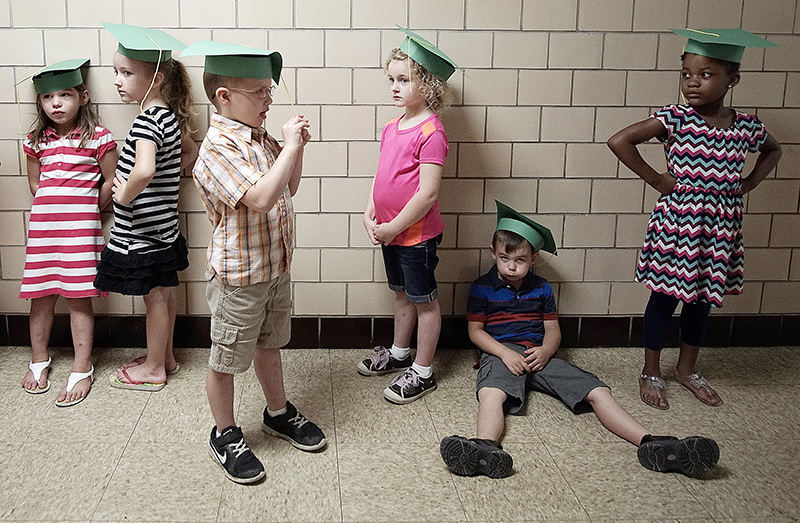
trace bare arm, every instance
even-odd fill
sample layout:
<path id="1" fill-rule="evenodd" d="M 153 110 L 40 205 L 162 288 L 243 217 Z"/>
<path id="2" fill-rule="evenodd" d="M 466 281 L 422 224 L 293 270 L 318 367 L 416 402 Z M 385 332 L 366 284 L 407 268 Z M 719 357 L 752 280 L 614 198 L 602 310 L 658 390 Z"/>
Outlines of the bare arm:
<path id="1" fill-rule="evenodd" d="M 561 334 L 558 320 L 543 320 L 545 334 L 541 346 L 528 349 L 524 352 L 528 355 L 525 358 L 526 363 L 530 366 L 531 371 L 538 371 L 542 369 L 557 351 L 560 345 L 561 339 Z"/>
<path id="2" fill-rule="evenodd" d="M 374 235 L 381 243 L 388 244 L 392 242 L 395 237 L 425 216 L 437 200 L 443 171 L 443 165 L 424 163 L 420 165 L 419 188 L 394 219 L 387 223 L 377 225 Z"/>
<path id="3" fill-rule="evenodd" d="M 302 175 L 304 147 L 311 140 L 311 136 L 307 129 L 304 128 L 301 132 L 302 148 L 299 157 L 296 162 L 288 184 L 291 196 L 294 196 L 297 192 Z M 300 115 L 301 119 L 304 116 Z"/>
<path id="4" fill-rule="evenodd" d="M 112 192 L 116 167 L 118 160 L 118 153 L 117 149 L 112 149 L 105 153 L 98 161 L 102 177 L 99 192 L 99 209 L 103 210 L 111 203 L 112 197 Z"/>
<path id="5" fill-rule="evenodd" d="M 776 139 L 769 134 L 759 150 L 759 154 L 754 167 L 750 174 L 742 180 L 742 191 L 745 195 L 759 185 L 763 180 L 776 166 L 782 155 L 782 150 L 780 145 Z"/>
<path id="6" fill-rule="evenodd" d="M 363 224 L 370 240 L 373 245 L 379 245 L 381 242 L 375 238 L 374 231 L 377 224 L 375 214 L 375 210 L 373 197 L 374 185 L 375 180 L 373 179 L 363 218 Z"/>
<path id="7" fill-rule="evenodd" d="M 643 159 L 636 146 L 653 138 L 666 136 L 666 130 L 660 121 L 655 118 L 648 119 L 635 123 L 621 130 L 615 134 L 607 141 L 607 145 L 623 164 L 654 188 L 662 194 L 670 194 L 675 184 L 675 178 L 668 173 L 660 174 Z"/>
<path id="8" fill-rule="evenodd" d="M 155 175 L 156 165 L 156 144 L 148 140 L 140 139 L 136 141 L 135 150 L 135 163 L 126 182 L 120 174 L 115 177 L 112 191 L 114 201 L 123 205 L 127 205 L 146 188 Z"/>
<path id="9" fill-rule="evenodd" d="M 181 145 L 181 171 L 188 167 L 188 168 L 192 168 L 198 156 L 199 147 L 196 142 L 189 137 L 182 134 Z"/>
<path id="10" fill-rule="evenodd" d="M 26 164 L 28 181 L 30 190 L 32 195 L 35 196 L 36 191 L 38 190 L 40 174 L 40 163 L 38 159 L 26 155 Z"/>
<path id="11" fill-rule="evenodd" d="M 510 371 L 515 375 L 520 375 L 529 372 L 530 368 L 521 354 L 507 347 L 493 338 L 485 331 L 483 322 L 468 321 L 468 332 L 470 340 L 483 351 L 500 358 Z"/>

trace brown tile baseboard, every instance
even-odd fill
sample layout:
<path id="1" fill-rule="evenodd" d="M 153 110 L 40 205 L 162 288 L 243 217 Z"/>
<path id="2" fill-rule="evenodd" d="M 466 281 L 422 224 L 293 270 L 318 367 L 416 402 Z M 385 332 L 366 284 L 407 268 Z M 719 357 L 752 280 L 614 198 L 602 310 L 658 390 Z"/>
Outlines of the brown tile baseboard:
<path id="1" fill-rule="evenodd" d="M 294 317 L 292 321 L 292 338 L 288 348 L 356 348 L 390 344 L 392 340 L 392 318 L 372 317 Z M 800 346 L 800 315 L 781 315 L 721 316 L 710 316 L 704 346 Z M 559 319 L 562 332 L 562 347 L 642 346 L 642 318 L 638 316 L 563 316 Z M 145 316 L 96 316 L 94 346 L 99 347 L 145 347 Z M 182 316 L 176 318 L 175 347 L 210 347 L 210 318 L 206 316 Z M 27 315 L 0 314 L 0 346 L 30 345 Z M 467 337 L 466 319 L 462 317 L 444 317 L 438 346 L 446 348 L 473 348 Z M 68 315 L 56 315 L 51 333 L 51 346 L 68 346 L 72 345 Z M 678 322 L 676 317 L 667 346 L 678 346 Z"/>

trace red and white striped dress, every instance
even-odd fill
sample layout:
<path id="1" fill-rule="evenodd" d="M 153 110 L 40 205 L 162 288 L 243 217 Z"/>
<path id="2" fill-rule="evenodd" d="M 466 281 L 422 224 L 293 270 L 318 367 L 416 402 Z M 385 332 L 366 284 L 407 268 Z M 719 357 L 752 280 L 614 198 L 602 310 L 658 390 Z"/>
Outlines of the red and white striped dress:
<path id="1" fill-rule="evenodd" d="M 105 153 L 116 148 L 116 144 L 109 130 L 98 126 L 92 139 L 79 149 L 80 133 L 77 129 L 63 138 L 50 128 L 45 131 L 45 141 L 35 146 L 26 138 L 23 148 L 26 155 L 39 161 L 40 165 L 39 187 L 34 197 L 30 216 L 24 271 L 19 298 L 35 298 L 57 294 L 71 299 L 104 295 L 93 286 L 98 260 L 104 246 L 99 207 L 99 191 L 102 175 L 100 171 L 99 160 Z"/>

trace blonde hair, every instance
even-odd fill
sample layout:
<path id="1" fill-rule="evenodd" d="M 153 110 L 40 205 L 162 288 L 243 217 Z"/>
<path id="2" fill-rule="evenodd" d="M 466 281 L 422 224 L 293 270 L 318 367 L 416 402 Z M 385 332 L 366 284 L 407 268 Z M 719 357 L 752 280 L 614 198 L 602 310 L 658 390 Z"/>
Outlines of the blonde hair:
<path id="1" fill-rule="evenodd" d="M 419 80 L 416 84 L 431 110 L 438 113 L 448 106 L 450 102 L 450 92 L 447 83 L 434 75 L 424 67 L 412 59 L 404 52 L 400 48 L 396 48 L 391 51 L 389 58 L 384 62 L 384 70 L 388 70 L 388 65 L 393 61 L 403 61 L 408 60 L 410 73 L 412 77 L 410 80 L 418 79 Z"/>
<path id="2" fill-rule="evenodd" d="M 76 126 L 80 131 L 80 140 L 78 148 L 82 148 L 95 136 L 96 128 L 99 124 L 99 117 L 96 109 L 89 98 L 85 104 L 80 104 L 76 116 Z M 36 99 L 37 111 L 37 115 L 36 119 L 31 127 L 28 138 L 34 148 L 45 141 L 45 132 L 48 127 L 55 127 L 55 125 L 47 115 L 40 101 L 42 94 L 38 94 Z M 83 83 L 65 90 L 74 90 L 80 99 L 83 92 L 89 92 Z"/>
<path id="3" fill-rule="evenodd" d="M 190 121 L 192 112 L 191 110 L 193 102 L 191 94 L 191 82 L 187 71 L 184 65 L 180 62 L 172 58 L 158 65 L 158 72 L 162 73 L 164 77 L 161 87 L 161 95 L 168 106 L 175 114 L 179 124 L 182 133 L 191 133 Z M 156 63 L 142 62 L 148 65 L 155 74 L 156 69 Z"/>
<path id="4" fill-rule="evenodd" d="M 203 82 L 204 90 L 209 100 L 216 106 L 216 90 L 220 87 L 238 87 L 240 84 L 240 79 L 236 77 L 225 76 L 207 72 L 203 72 Z"/>

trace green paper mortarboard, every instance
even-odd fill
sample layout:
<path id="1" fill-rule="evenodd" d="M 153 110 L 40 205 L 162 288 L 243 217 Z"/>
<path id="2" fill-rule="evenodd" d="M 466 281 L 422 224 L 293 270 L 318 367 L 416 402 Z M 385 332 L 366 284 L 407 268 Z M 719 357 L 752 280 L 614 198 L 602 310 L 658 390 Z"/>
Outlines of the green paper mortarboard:
<path id="1" fill-rule="evenodd" d="M 178 40 L 160 30 L 131 25 L 102 22 L 102 24 L 119 42 L 117 52 L 129 58 L 151 63 L 164 62 L 171 58 L 171 52 L 183 50 L 186 46 Z"/>
<path id="2" fill-rule="evenodd" d="M 670 29 L 673 33 L 688 38 L 684 51 L 690 53 L 736 63 L 740 63 L 746 47 L 764 48 L 778 46 L 763 38 L 757 36 L 745 30 L 737 28 L 725 28 L 696 30 L 687 28 L 683 30 L 675 29 Z"/>
<path id="3" fill-rule="evenodd" d="M 182 52 L 180 56 L 205 56 L 204 70 L 210 73 L 225 76 L 240 78 L 255 78 L 259 79 L 272 78 L 277 85 L 281 76 L 282 64 L 282 57 L 279 52 L 233 44 L 211 41 L 200 41 L 190 45 Z"/>
<path id="4" fill-rule="evenodd" d="M 38 94 L 63 90 L 78 86 L 83 83 L 83 79 L 82 68 L 89 63 L 89 59 L 72 59 L 59 62 L 46 67 L 35 73 L 32 78 L 36 90 Z"/>
<path id="5" fill-rule="evenodd" d="M 496 230 L 503 230 L 515 233 L 526 239 L 531 245 L 535 252 L 542 250 L 557 255 L 555 242 L 551 232 L 548 228 L 534 221 L 501 202 L 495 200 L 497 208 L 497 223 Z"/>
<path id="6" fill-rule="evenodd" d="M 399 48 L 405 53 L 435 76 L 445 81 L 451 76 L 458 67 L 447 55 L 431 43 L 421 36 L 401 26 L 396 27 L 408 35 Z"/>

